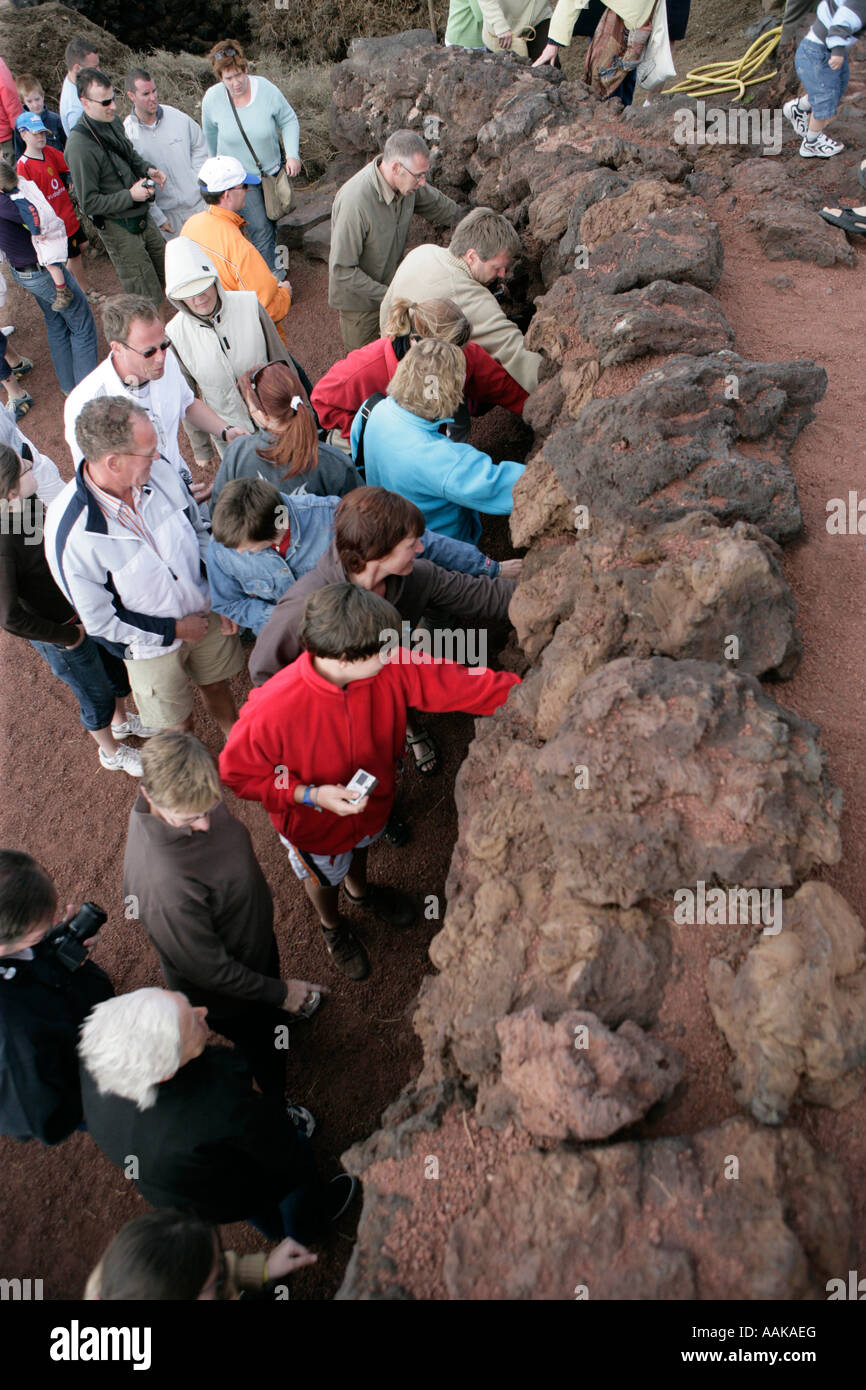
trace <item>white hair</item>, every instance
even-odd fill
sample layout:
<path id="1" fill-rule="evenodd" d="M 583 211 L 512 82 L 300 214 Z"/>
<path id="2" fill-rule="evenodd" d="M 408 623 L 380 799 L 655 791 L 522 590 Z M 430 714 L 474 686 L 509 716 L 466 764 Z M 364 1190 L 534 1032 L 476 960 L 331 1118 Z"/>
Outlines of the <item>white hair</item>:
<path id="1" fill-rule="evenodd" d="M 96 1082 L 101 1094 L 111 1094 L 135 1101 L 139 1110 L 143 1111 L 153 1106 L 157 1098 L 158 1083 L 178 1071 L 182 1053 L 179 1009 L 176 1001 L 165 989 L 144 988 L 130 993 L 109 999 L 95 1006 L 82 1026 L 78 1051 L 80 1058 Z"/>

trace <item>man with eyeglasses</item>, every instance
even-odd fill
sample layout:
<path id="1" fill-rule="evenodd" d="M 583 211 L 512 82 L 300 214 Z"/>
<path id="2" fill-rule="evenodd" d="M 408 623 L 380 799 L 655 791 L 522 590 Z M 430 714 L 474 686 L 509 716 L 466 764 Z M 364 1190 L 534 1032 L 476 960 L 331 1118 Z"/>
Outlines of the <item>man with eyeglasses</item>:
<path id="1" fill-rule="evenodd" d="M 211 484 L 195 483 L 178 445 L 178 432 L 181 422 L 225 443 L 249 432 L 220 417 L 204 400 L 196 398 L 188 385 L 153 303 L 145 297 L 119 294 L 106 300 L 102 312 L 103 331 L 111 349 L 109 355 L 70 393 L 64 409 L 65 435 L 75 466 L 79 464 L 83 455 L 76 438 L 76 423 L 85 404 L 98 397 L 125 395 L 146 411 L 156 429 L 159 453 L 175 470 L 201 505 L 210 497 Z M 209 453 L 195 459 L 202 467 L 211 461 Z"/>
<path id="2" fill-rule="evenodd" d="M 95 222 L 124 290 L 147 297 L 158 307 L 163 299 L 165 242 L 149 213 L 156 186 L 164 187 L 166 176 L 161 170 L 148 164 L 137 152 L 127 136 L 117 111 L 115 96 L 110 80 L 99 68 L 82 68 L 75 79 L 84 112 L 70 131 L 65 153 L 81 208 Z"/>
<path id="3" fill-rule="evenodd" d="M 229 682 L 245 665 L 235 622 L 213 614 L 205 566 L 209 534 L 188 491 L 170 465 L 160 457 L 156 430 L 145 410 L 121 394 L 88 401 L 75 425 L 78 450 L 85 460 L 47 512 L 44 549 L 55 580 L 74 607 L 86 632 L 124 662 L 142 723 L 151 730 L 192 729 L 195 686 L 199 688 L 206 711 L 226 736 L 238 717 Z"/>
<path id="4" fill-rule="evenodd" d="M 273 928 L 273 899 L 245 826 L 231 814 L 224 803 L 218 770 L 211 754 L 192 734 L 177 732 L 157 735 L 142 752 L 143 777 L 140 793 L 130 814 L 123 873 L 123 895 L 135 903 L 137 915 L 158 955 L 167 988 L 184 993 L 192 1005 L 207 1007 L 210 1028 L 236 1043 L 263 1093 L 284 1094 L 289 1019 L 312 1017 L 327 989 L 304 980 L 280 978 L 279 956 Z"/>
<path id="5" fill-rule="evenodd" d="M 405 250 L 413 214 L 418 213 L 437 226 L 452 225 L 459 212 L 458 204 L 426 183 L 430 165 L 430 151 L 424 140 L 414 131 L 402 129 L 389 136 L 382 153 L 343 185 L 334 199 L 329 267 L 329 305 L 339 311 L 341 332 L 347 353 L 379 338 L 379 307 Z"/>

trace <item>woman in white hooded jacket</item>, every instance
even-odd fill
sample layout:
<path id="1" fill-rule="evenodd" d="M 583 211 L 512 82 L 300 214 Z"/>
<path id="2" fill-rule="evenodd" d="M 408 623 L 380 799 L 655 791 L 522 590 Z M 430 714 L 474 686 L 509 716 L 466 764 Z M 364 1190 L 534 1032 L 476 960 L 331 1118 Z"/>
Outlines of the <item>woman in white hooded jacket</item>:
<path id="1" fill-rule="evenodd" d="M 255 428 L 237 386 L 238 379 L 259 363 L 283 361 L 297 369 L 270 318 L 253 291 L 227 291 L 220 284 L 217 272 L 207 253 L 191 239 L 181 236 L 167 242 L 165 255 L 166 295 L 179 312 L 166 323 L 166 332 L 189 386 L 230 425 L 252 432 Z M 226 446 L 218 438 L 215 443 L 221 456 Z M 209 453 L 209 442 L 202 452 Z"/>

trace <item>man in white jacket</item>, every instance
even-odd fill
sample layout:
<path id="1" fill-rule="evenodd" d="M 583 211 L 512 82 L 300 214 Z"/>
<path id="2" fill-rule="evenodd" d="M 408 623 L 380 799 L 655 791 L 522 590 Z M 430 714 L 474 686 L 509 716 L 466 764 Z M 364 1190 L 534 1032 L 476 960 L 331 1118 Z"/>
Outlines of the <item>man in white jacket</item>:
<path id="1" fill-rule="evenodd" d="M 157 729 L 192 729 L 193 685 L 199 686 L 206 709 L 227 736 L 238 715 L 228 682 L 243 669 L 244 659 L 234 621 L 213 614 L 204 563 L 210 537 L 184 484 L 160 454 L 156 431 L 147 413 L 122 395 L 89 401 L 79 415 L 76 428 L 78 447 L 84 458 L 74 478 L 47 511 L 44 548 L 54 579 L 73 605 L 86 632 L 124 661 L 143 725 Z"/>
<path id="2" fill-rule="evenodd" d="M 147 69 L 134 67 L 127 72 L 124 86 L 134 110 L 123 121 L 126 135 L 141 157 L 164 172 L 165 182 L 162 188 L 156 188 L 150 214 L 166 238 L 176 235 L 187 219 L 205 208 L 198 185 L 198 171 L 209 156 L 202 128 L 180 109 L 159 103 L 156 84 Z"/>

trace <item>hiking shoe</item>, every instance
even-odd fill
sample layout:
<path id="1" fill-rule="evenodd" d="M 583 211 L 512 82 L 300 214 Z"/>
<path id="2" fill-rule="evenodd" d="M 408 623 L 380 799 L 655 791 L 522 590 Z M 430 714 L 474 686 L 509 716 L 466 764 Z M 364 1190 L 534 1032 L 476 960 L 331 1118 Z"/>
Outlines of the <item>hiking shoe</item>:
<path id="1" fill-rule="evenodd" d="M 363 945 L 346 924 L 335 929 L 322 928 L 325 945 L 335 966 L 350 979 L 357 981 L 365 979 L 369 973 L 369 960 Z"/>
<path id="2" fill-rule="evenodd" d="M 64 284 L 63 286 L 55 287 L 55 296 L 50 308 L 56 312 L 61 312 L 67 308 L 73 302 L 73 294 L 70 288 Z"/>
<path id="3" fill-rule="evenodd" d="M 310 1138 L 315 1131 L 316 1121 L 308 1109 L 292 1102 L 286 1102 L 286 1114 L 299 1132 Z"/>
<path id="4" fill-rule="evenodd" d="M 10 399 L 5 408 L 7 412 L 13 414 L 16 423 L 27 414 L 34 403 L 32 396 L 26 392 L 23 395 Z"/>
<path id="5" fill-rule="evenodd" d="M 99 759 L 102 767 L 108 770 L 121 770 L 126 772 L 131 776 L 140 778 L 144 775 L 139 752 L 121 743 L 113 757 L 108 757 L 100 748 Z"/>
<path id="6" fill-rule="evenodd" d="M 24 375 L 33 370 L 33 362 L 29 359 L 22 357 L 18 363 L 14 365 L 11 369 L 12 374 L 16 379 L 20 380 Z"/>
<path id="7" fill-rule="evenodd" d="M 417 913 L 415 905 L 408 896 L 394 889 L 384 885 L 368 884 L 364 898 L 356 899 L 345 888 L 346 896 L 353 905 L 371 913 L 380 920 L 397 927 L 406 927 L 412 925 L 416 919 Z"/>
<path id="8" fill-rule="evenodd" d="M 14 334 L 15 330 L 15 325 L 10 324 L 5 326 L 0 327 L 0 332 L 7 338 Z"/>
<path id="9" fill-rule="evenodd" d="M 793 127 L 796 133 L 802 137 L 806 135 L 809 123 L 810 112 L 799 105 L 799 98 L 786 102 L 782 109 L 785 117 Z"/>
<path id="10" fill-rule="evenodd" d="M 326 1208 L 329 1220 L 333 1222 L 339 1219 L 347 1209 L 358 1191 L 360 1186 L 358 1179 L 346 1173 L 341 1173 L 331 1180 L 328 1186 L 326 1200 Z"/>
<path id="11" fill-rule="evenodd" d="M 843 143 L 833 140 L 822 132 L 813 137 L 805 136 L 799 151 L 800 156 L 807 158 L 813 157 L 828 158 L 838 154 L 843 151 L 845 147 Z"/>
<path id="12" fill-rule="evenodd" d="M 162 729 L 143 725 L 139 715 L 136 711 L 128 711 L 126 720 L 120 724 L 111 724 L 111 732 L 115 740 L 119 741 L 131 736 L 145 739 L 153 737 L 163 731 Z"/>

